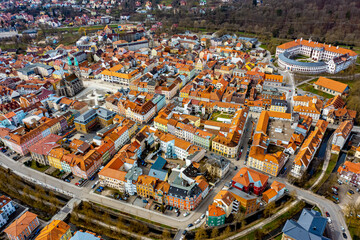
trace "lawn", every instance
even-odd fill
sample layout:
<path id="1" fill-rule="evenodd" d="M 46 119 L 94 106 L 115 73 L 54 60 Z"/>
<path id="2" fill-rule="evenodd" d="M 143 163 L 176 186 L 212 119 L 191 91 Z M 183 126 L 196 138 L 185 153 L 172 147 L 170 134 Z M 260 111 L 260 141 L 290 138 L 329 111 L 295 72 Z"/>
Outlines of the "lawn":
<path id="1" fill-rule="evenodd" d="M 337 163 L 339 155 L 337 154 L 331 154 L 330 160 L 324 176 L 321 180 L 319 184 L 315 186 L 312 190 L 313 192 L 317 192 L 321 187 L 324 183 L 325 182 L 327 181 L 330 176 L 330 175 L 334 169 Z"/>
<path id="2" fill-rule="evenodd" d="M 31 161 L 31 165 L 30 167 L 38 171 L 43 172 L 47 170 L 50 166 L 44 165 L 38 163 L 37 165 L 37 162 L 34 160 Z"/>
<path id="3" fill-rule="evenodd" d="M 310 92 L 314 94 L 316 94 L 325 98 L 329 99 L 335 97 L 332 95 L 327 93 L 314 89 L 313 85 L 306 83 L 301 85 L 297 88 L 299 88 L 305 91 Z"/>
<path id="4" fill-rule="evenodd" d="M 229 114 L 220 112 L 214 112 L 211 117 L 212 118 L 210 119 L 215 121 L 219 118 L 231 119 L 234 115 L 233 114 Z"/>
<path id="5" fill-rule="evenodd" d="M 320 208 L 316 206 L 312 209 L 320 213 L 322 213 L 320 209 L 318 209 Z"/>
<path id="6" fill-rule="evenodd" d="M 351 237 L 354 240 L 360 240 L 360 221 L 357 219 L 347 217 L 346 220 Z"/>

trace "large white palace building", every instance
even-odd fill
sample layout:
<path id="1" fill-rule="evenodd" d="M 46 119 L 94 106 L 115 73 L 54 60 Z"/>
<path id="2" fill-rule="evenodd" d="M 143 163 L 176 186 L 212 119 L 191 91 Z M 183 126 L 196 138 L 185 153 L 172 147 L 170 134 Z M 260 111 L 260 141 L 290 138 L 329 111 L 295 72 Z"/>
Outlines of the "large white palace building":
<path id="1" fill-rule="evenodd" d="M 278 62 L 279 66 L 283 68 L 293 72 L 306 73 L 321 73 L 325 72 L 329 73 L 334 74 L 348 68 L 351 64 L 355 62 L 357 58 L 357 54 L 353 51 L 348 49 L 327 45 L 323 43 L 314 42 L 310 40 L 296 39 L 296 40 L 283 44 L 277 47 L 276 51 L 276 55 L 278 58 Z M 303 55 L 309 57 L 314 62 L 307 62 L 299 61 L 292 59 L 297 55 Z"/>

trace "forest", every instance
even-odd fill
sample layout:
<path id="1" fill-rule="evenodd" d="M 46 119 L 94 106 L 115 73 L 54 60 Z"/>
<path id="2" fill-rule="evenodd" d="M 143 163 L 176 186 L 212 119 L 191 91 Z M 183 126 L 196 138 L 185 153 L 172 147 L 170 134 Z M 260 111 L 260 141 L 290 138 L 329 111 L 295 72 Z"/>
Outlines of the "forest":
<path id="1" fill-rule="evenodd" d="M 177 23 L 178 28 L 183 29 L 208 31 L 221 30 L 235 33 L 240 32 L 251 33 L 267 37 L 284 39 L 299 38 L 310 38 L 316 41 L 338 44 L 343 44 L 356 46 L 360 46 L 360 0 L 263 0 L 262 5 L 255 0 L 240 0 L 224 3 L 220 0 L 208 0 L 207 5 L 203 6 L 199 6 L 198 0 L 187 0 L 187 6 L 179 6 L 179 0 L 173 0 L 171 4 L 175 7 L 173 11 L 163 11 L 155 10 L 154 14 L 157 20 L 162 22 L 165 27 L 170 27 Z M 204 9 L 204 12 L 199 10 Z"/>

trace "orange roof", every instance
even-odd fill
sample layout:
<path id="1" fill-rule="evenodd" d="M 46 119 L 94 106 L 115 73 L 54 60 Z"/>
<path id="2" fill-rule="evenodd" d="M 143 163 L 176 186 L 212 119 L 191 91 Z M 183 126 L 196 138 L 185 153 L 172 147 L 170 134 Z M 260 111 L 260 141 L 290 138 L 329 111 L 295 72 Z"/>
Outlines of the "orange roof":
<path id="1" fill-rule="evenodd" d="M 348 85 L 331 79 L 323 77 L 319 77 L 319 78 L 314 84 L 328 89 L 332 90 L 336 92 L 343 93 L 348 87 Z"/>
<path id="2" fill-rule="evenodd" d="M 241 184 L 244 186 L 248 186 L 251 182 L 251 181 L 256 182 L 260 181 L 262 186 L 266 183 L 269 177 L 266 175 L 251 169 L 246 167 L 244 167 L 240 169 L 233 178 L 232 180 Z"/>
<path id="3" fill-rule="evenodd" d="M 291 114 L 289 113 L 285 113 L 270 111 L 262 111 L 259 118 L 256 128 L 256 132 L 261 132 L 265 134 L 266 134 L 268 125 L 268 122 L 270 118 L 287 119 L 291 120 Z"/>
<path id="4" fill-rule="evenodd" d="M 271 185 L 271 188 L 275 190 L 277 192 L 278 192 L 282 189 L 286 187 L 286 185 L 275 180 Z"/>
<path id="5" fill-rule="evenodd" d="M 53 220 L 53 221 L 43 228 L 35 240 L 60 240 L 63 235 L 70 229 L 70 226 L 64 222 L 60 220 Z"/>
<path id="6" fill-rule="evenodd" d="M 31 212 L 27 211 L 25 213 L 18 218 L 9 226 L 4 230 L 5 233 L 12 236 L 18 237 L 29 225 L 32 222 L 37 218 L 37 215 Z"/>
<path id="7" fill-rule="evenodd" d="M 263 192 L 263 198 L 267 200 L 271 199 L 277 195 L 277 192 L 273 189 L 268 189 L 267 191 Z"/>
<path id="8" fill-rule="evenodd" d="M 356 174 L 360 174 L 360 163 L 356 163 L 348 161 L 345 161 L 344 164 L 340 165 L 338 169 L 338 173 L 347 172 L 355 173 Z"/>
<path id="9" fill-rule="evenodd" d="M 225 190 L 220 190 L 222 191 L 219 191 L 217 195 L 214 198 L 214 200 L 222 200 L 222 202 L 226 204 L 228 206 L 232 205 L 231 204 L 235 199 L 235 198 L 229 191 Z"/>
<path id="10" fill-rule="evenodd" d="M 219 207 L 214 203 L 210 205 L 209 204 L 208 210 L 209 216 L 214 217 L 218 217 L 224 215 L 226 215 L 225 211 L 221 208 Z"/>

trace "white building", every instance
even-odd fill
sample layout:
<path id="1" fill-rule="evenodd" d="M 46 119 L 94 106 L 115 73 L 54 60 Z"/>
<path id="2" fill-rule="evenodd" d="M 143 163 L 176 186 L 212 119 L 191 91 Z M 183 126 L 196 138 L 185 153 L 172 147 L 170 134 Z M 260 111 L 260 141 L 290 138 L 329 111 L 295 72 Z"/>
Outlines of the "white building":
<path id="1" fill-rule="evenodd" d="M 11 199 L 3 195 L 3 196 L 0 197 L 0 228 L 4 226 L 7 222 L 9 218 L 10 215 L 15 212 L 16 209 L 15 208 L 13 204 Z"/>

